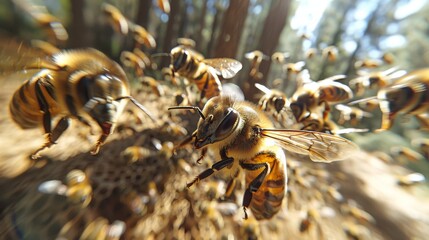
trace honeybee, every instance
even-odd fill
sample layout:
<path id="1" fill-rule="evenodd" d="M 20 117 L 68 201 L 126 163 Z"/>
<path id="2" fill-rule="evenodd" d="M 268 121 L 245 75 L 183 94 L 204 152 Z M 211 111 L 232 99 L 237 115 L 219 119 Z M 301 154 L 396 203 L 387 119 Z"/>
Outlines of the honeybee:
<path id="1" fill-rule="evenodd" d="M 228 58 L 222 58 L 204 59 L 201 54 L 191 49 L 181 46 L 177 46 L 171 50 L 170 57 L 171 55 L 171 62 L 170 67 L 173 72 L 178 74 L 178 75 L 194 81 L 201 92 L 200 99 L 206 98 L 208 99 L 221 93 L 222 87 L 218 75 L 220 75 L 224 78 L 232 78 L 241 70 L 242 64 L 236 60 Z"/>
<path id="2" fill-rule="evenodd" d="M 40 184 L 38 188 L 39 192 L 44 193 L 51 194 L 55 194 L 65 196 L 73 203 L 80 204 L 83 208 L 88 206 L 92 199 L 92 187 L 90 183 L 87 175 L 81 170 L 76 169 L 71 171 L 66 175 L 66 179 L 65 184 L 58 180 L 52 180 L 46 181 Z"/>
<path id="3" fill-rule="evenodd" d="M 187 184 L 187 188 L 211 175 L 215 172 L 227 168 L 231 171 L 230 176 L 237 177 L 240 169 L 245 170 L 246 188 L 243 199 L 244 218 L 248 218 L 247 207 L 251 209 L 256 219 L 268 219 L 272 217 L 280 210 L 283 198 L 286 192 L 286 159 L 282 148 L 295 152 L 309 155 L 311 160 L 318 162 L 330 162 L 345 158 L 347 154 L 356 149 L 356 145 L 346 139 L 328 134 L 318 132 L 282 129 L 274 129 L 273 124 L 265 114 L 254 105 L 245 101 L 235 101 L 228 97 L 219 96 L 209 99 L 202 110 L 195 106 L 172 107 L 168 109 L 192 109 L 197 111 L 201 117 L 196 130 L 192 134 L 195 149 L 211 150 L 220 160 L 197 176 L 193 181 Z M 228 186 L 227 192 L 231 191 Z"/>
<path id="4" fill-rule="evenodd" d="M 146 67 L 152 67 L 150 68 L 154 69 L 156 68 L 156 64 L 152 62 L 152 61 L 147 54 L 142 51 L 142 50 L 138 48 L 134 48 L 132 52 L 142 60 Z"/>
<path id="5" fill-rule="evenodd" d="M 399 113 L 414 115 L 424 114 L 428 112 L 429 108 L 429 67 L 411 72 L 400 78 L 393 84 L 379 90 L 377 94 L 377 98 L 379 101 L 379 105 L 382 112 L 382 123 L 381 128 L 376 131 L 381 131 L 390 129 L 393 124 L 395 118 Z"/>
<path id="6" fill-rule="evenodd" d="M 313 225 L 314 227 L 315 225 L 318 234 L 319 236 L 323 236 L 323 233 L 320 224 L 321 217 L 317 209 L 313 208 L 312 208 L 308 210 L 307 211 L 305 218 L 302 219 L 300 223 L 299 230 L 302 233 L 309 232 Z"/>
<path id="7" fill-rule="evenodd" d="M 323 115 L 323 119 L 326 119 L 327 115 L 329 112 L 329 107 L 328 103 L 337 103 L 345 101 L 351 99 L 353 96 L 351 89 L 347 86 L 341 83 L 334 81 L 346 77 L 343 75 L 336 75 L 325 79 L 318 82 L 311 81 L 305 83 L 299 87 L 292 97 L 290 101 L 290 106 L 295 117 L 298 122 L 302 122 L 304 119 L 310 115 L 312 110 L 319 108 L 324 105 Z"/>
<path id="8" fill-rule="evenodd" d="M 412 141 L 412 145 L 418 149 L 422 152 L 426 160 L 429 160 L 429 139 L 417 139 Z"/>
<path id="9" fill-rule="evenodd" d="M 371 239 L 370 236 L 371 235 L 369 231 L 365 226 L 350 222 L 344 222 L 342 225 L 343 230 L 344 232 L 350 240 L 351 239 L 356 240 Z"/>
<path id="10" fill-rule="evenodd" d="M 121 152 L 121 156 L 126 162 L 130 163 L 135 162 L 144 158 L 150 156 L 151 152 L 148 148 L 146 148 L 139 146 L 130 146 Z"/>
<path id="11" fill-rule="evenodd" d="M 381 66 L 382 62 L 381 60 L 375 59 L 364 59 L 366 60 L 362 60 L 356 61 L 354 65 L 356 69 L 361 68 L 376 68 L 380 66 Z"/>
<path id="12" fill-rule="evenodd" d="M 273 89 L 269 89 L 261 84 L 255 83 L 255 87 L 262 91 L 264 94 L 260 99 L 258 104 L 263 111 L 269 111 L 273 109 L 275 110 L 277 114 L 281 112 L 284 108 L 284 107 L 288 105 L 288 101 L 286 96 L 283 92 Z"/>
<path id="13" fill-rule="evenodd" d="M 393 54 L 389 53 L 384 53 L 382 56 L 382 60 L 387 64 L 392 64 L 394 62 L 394 58 Z"/>
<path id="14" fill-rule="evenodd" d="M 143 27 L 139 25 L 133 23 L 131 24 L 130 25 L 130 29 L 133 34 L 133 37 L 135 41 L 136 45 L 135 47 L 139 49 L 141 45 L 147 46 L 146 47 L 151 49 L 156 47 L 156 42 L 154 37 Z"/>
<path id="15" fill-rule="evenodd" d="M 311 59 L 315 56 L 317 55 L 318 51 L 316 48 L 309 48 L 305 53 L 305 58 L 307 59 Z"/>
<path id="16" fill-rule="evenodd" d="M 120 56 L 120 60 L 123 65 L 123 66 L 128 67 L 133 69 L 137 76 L 142 77 L 144 74 L 144 70 L 146 67 L 146 66 L 143 60 L 138 56 L 132 52 L 126 51 L 122 51 Z"/>
<path id="17" fill-rule="evenodd" d="M 413 162 L 417 162 L 422 160 L 425 157 L 418 152 L 410 148 L 403 146 L 395 146 L 391 148 L 391 151 L 390 151 L 393 157 L 396 158 L 401 161 L 405 160 L 405 162 L 409 162 L 407 161 Z"/>
<path id="18" fill-rule="evenodd" d="M 187 38 L 178 38 L 177 40 L 177 44 L 183 46 L 190 48 L 195 48 L 196 44 L 196 43 L 193 39 Z"/>
<path id="19" fill-rule="evenodd" d="M 328 61 L 332 62 L 336 61 L 338 55 L 338 51 L 337 47 L 333 46 L 328 46 L 322 50 L 322 55 L 324 59 L 328 59 Z"/>
<path id="20" fill-rule="evenodd" d="M 287 58 L 289 58 L 290 54 L 287 52 L 274 52 L 271 57 L 271 60 L 275 63 L 280 64 L 284 64 Z"/>
<path id="21" fill-rule="evenodd" d="M 65 28 L 59 19 L 49 13 L 46 7 L 42 6 L 29 4 L 24 1 L 13 1 L 21 7 L 32 16 L 35 21 L 45 30 L 47 34 L 50 39 L 50 42 L 65 41 L 68 39 L 68 34 Z"/>
<path id="22" fill-rule="evenodd" d="M 110 23 L 114 30 L 119 33 L 123 35 L 124 35 L 128 34 L 129 28 L 128 21 L 118 9 L 112 5 L 111 4 L 103 3 L 102 7 L 103 13 L 107 16 Z"/>
<path id="23" fill-rule="evenodd" d="M 352 216 L 362 223 L 375 223 L 376 221 L 372 215 L 362 209 L 359 208 L 353 204 L 343 204 L 341 207 L 341 211 L 346 214 L 348 214 Z"/>
<path id="24" fill-rule="evenodd" d="M 403 71 L 398 71 L 398 67 L 394 67 L 383 71 L 378 71 L 369 73 L 361 71 L 359 73 L 360 76 L 354 79 L 350 80 L 349 86 L 356 90 L 355 91 L 357 96 L 363 95 L 367 89 L 379 89 L 384 87 L 390 84 L 393 79 L 403 74 Z"/>
<path id="25" fill-rule="evenodd" d="M 157 5 L 164 13 L 169 14 L 170 12 L 170 5 L 169 0 L 157 0 Z"/>
<path id="26" fill-rule="evenodd" d="M 251 65 L 250 76 L 257 79 L 261 79 L 263 76 L 261 75 L 263 74 L 259 72 L 259 67 L 261 63 L 263 60 L 267 60 L 269 59 L 267 55 L 266 55 L 262 52 L 258 50 L 254 50 L 256 51 L 249 52 L 245 54 L 245 58 L 249 60 L 251 63 Z"/>
<path id="27" fill-rule="evenodd" d="M 145 76 L 141 78 L 141 84 L 144 86 L 148 86 L 151 88 L 152 92 L 156 94 L 159 97 L 164 96 L 165 94 L 164 88 L 159 84 L 159 82 L 152 77 L 146 76 Z"/>
<path id="28" fill-rule="evenodd" d="M 50 43 L 45 41 L 39 40 L 32 40 L 31 42 L 31 46 L 35 48 L 39 49 L 47 55 L 53 55 L 60 52 L 61 50 L 57 48 L 57 47 Z"/>
<path id="29" fill-rule="evenodd" d="M 284 68 L 288 74 L 293 74 L 291 73 L 297 74 L 303 70 L 305 65 L 305 62 L 303 61 L 297 61 L 299 62 L 291 63 L 286 63 L 288 64 L 284 65 Z"/>
<path id="30" fill-rule="evenodd" d="M 397 180 L 397 183 L 398 185 L 406 187 L 415 185 L 421 183 L 425 181 L 425 177 L 423 174 L 419 173 L 413 173 L 402 176 L 399 176 Z"/>
<path id="31" fill-rule="evenodd" d="M 341 104 L 336 104 L 335 107 L 340 113 L 338 124 L 342 125 L 349 121 L 352 126 L 356 126 L 364 117 L 372 117 L 372 114 L 355 107 L 352 107 Z"/>
<path id="32" fill-rule="evenodd" d="M 87 224 L 84 230 L 79 238 L 83 240 L 100 239 L 119 240 L 125 231 L 126 230 L 126 226 L 125 222 L 119 220 L 115 220 L 111 225 L 106 218 L 99 217 Z"/>
<path id="33" fill-rule="evenodd" d="M 116 123 L 126 104 L 126 99 L 130 100 L 153 119 L 145 108 L 130 96 L 129 83 L 123 70 L 119 65 L 97 50 L 93 49 L 63 51 L 54 55 L 49 59 L 38 59 L 34 64 L 30 64 L 27 68 L 39 70 L 36 74 L 26 81 L 15 92 L 10 102 L 9 107 L 11 117 L 21 128 L 26 129 L 36 128 L 42 125 L 46 134 L 46 140 L 43 146 L 38 149 L 33 153 L 32 158 L 36 159 L 40 151 L 53 145 L 68 127 L 70 118 L 74 118 L 88 126 L 95 124 L 99 126 L 102 132 L 91 153 L 97 154 L 101 146 L 114 129 Z M 60 119 L 55 127 L 51 127 L 52 119 Z"/>

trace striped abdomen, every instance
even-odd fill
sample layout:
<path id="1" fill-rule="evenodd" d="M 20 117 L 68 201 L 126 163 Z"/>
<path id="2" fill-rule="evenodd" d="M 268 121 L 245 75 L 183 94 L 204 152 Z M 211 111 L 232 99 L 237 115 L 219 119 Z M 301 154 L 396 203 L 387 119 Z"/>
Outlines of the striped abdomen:
<path id="1" fill-rule="evenodd" d="M 320 100 L 323 100 L 332 103 L 341 102 L 346 101 L 352 98 L 353 98 L 353 94 L 351 90 L 347 85 L 337 82 L 330 82 L 330 83 L 325 85 L 325 84 L 321 85 L 319 89 L 320 93 L 320 97 L 319 95 Z"/>
<path id="2" fill-rule="evenodd" d="M 177 70 L 177 73 L 184 77 L 188 78 L 189 80 L 194 81 L 200 91 L 205 91 L 204 97 L 209 98 L 220 95 L 221 89 L 221 83 L 219 79 L 214 70 L 209 66 L 204 63 L 197 60 L 193 58 L 188 58 L 186 62 Z"/>
<path id="3" fill-rule="evenodd" d="M 199 90 L 202 91 L 204 90 L 205 92 L 204 96 L 208 99 L 215 96 L 219 96 L 221 92 L 221 83 L 219 79 L 214 70 L 209 66 L 203 63 L 201 63 L 199 69 L 201 69 L 202 70 L 196 72 L 193 79 L 195 82 Z"/>
<path id="4" fill-rule="evenodd" d="M 283 199 L 285 195 L 287 185 L 286 184 L 286 178 L 287 178 L 285 166 L 285 157 L 283 151 L 276 147 L 276 155 L 272 152 L 266 152 L 259 154 L 250 161 L 256 163 L 261 163 L 265 162 L 269 163 L 271 171 L 268 174 L 264 180 L 260 188 L 254 193 L 250 205 L 250 209 L 257 220 L 265 219 L 269 219 L 275 215 L 281 208 Z M 256 176 L 262 171 L 246 171 L 246 186 L 256 178 Z"/>
<path id="5" fill-rule="evenodd" d="M 45 71 L 41 71 L 30 79 L 26 80 L 14 94 L 10 102 L 9 107 L 10 113 L 12 118 L 21 128 L 26 129 L 35 128 L 43 124 L 43 114 L 41 111 L 41 104 L 44 104 L 48 107 L 52 117 L 59 113 L 59 108 L 55 94 L 54 87 Z"/>

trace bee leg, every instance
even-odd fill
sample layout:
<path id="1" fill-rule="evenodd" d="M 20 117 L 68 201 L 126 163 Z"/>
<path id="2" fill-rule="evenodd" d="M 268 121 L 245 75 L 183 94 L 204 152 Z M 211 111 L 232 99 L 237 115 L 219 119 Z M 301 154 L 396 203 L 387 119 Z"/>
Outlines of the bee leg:
<path id="1" fill-rule="evenodd" d="M 37 84 L 35 84 L 35 91 L 38 104 L 40 109 L 43 114 L 42 122 L 46 136 L 46 140 L 44 145 L 35 151 L 31 156 L 32 159 L 35 160 L 40 157 L 38 153 L 44 149 L 50 147 L 55 142 L 52 140 L 51 127 L 51 114 L 49 110 L 49 105 L 43 94 L 42 89 L 41 89 L 44 85 L 42 81 L 45 78 L 41 77 L 37 80 Z"/>
<path id="2" fill-rule="evenodd" d="M 69 126 L 70 122 L 69 118 L 65 117 L 64 117 L 60 119 L 60 120 L 57 124 L 53 130 L 51 135 L 52 139 L 51 140 L 55 143 L 58 139 L 65 131 Z"/>
<path id="3" fill-rule="evenodd" d="M 107 138 L 109 136 L 106 134 L 102 134 L 97 141 L 97 142 L 93 149 L 90 151 L 91 155 L 97 155 L 101 147 Z"/>
<path id="4" fill-rule="evenodd" d="M 197 164 L 201 164 L 202 159 L 206 156 L 207 152 L 207 148 L 204 148 L 204 150 L 203 148 L 200 156 L 197 160 L 197 162 L 196 160 Z"/>
<path id="5" fill-rule="evenodd" d="M 236 171 L 234 174 L 233 178 L 230 180 L 227 186 L 226 191 L 223 197 L 222 196 L 222 200 L 224 200 L 230 198 L 232 193 L 235 188 L 237 182 L 236 178 L 238 177 L 239 173 L 239 171 Z"/>
<path id="6" fill-rule="evenodd" d="M 268 163 L 263 163 L 253 164 L 240 162 L 240 166 L 245 169 L 248 170 L 252 171 L 257 170 L 261 168 L 264 168 L 262 172 L 250 183 L 248 187 L 245 191 L 243 198 L 243 208 L 245 216 L 244 219 L 248 219 L 248 215 L 246 210 L 249 206 L 251 202 L 253 193 L 254 193 L 259 189 L 268 173 L 270 169 L 270 167 Z"/>
<path id="7" fill-rule="evenodd" d="M 60 120 L 54 128 L 51 133 L 48 133 L 47 138 L 47 139 L 44 145 L 38 149 L 32 154 L 31 158 L 34 160 L 40 157 L 38 154 L 41 151 L 46 148 L 48 148 L 52 145 L 56 143 L 56 142 L 59 138 L 69 126 L 70 121 L 69 120 L 68 118 L 64 117 L 60 119 Z"/>
<path id="8" fill-rule="evenodd" d="M 233 158 L 230 158 L 226 157 L 228 158 L 223 158 L 223 159 L 213 164 L 212 167 L 207 169 L 201 173 L 191 182 L 187 184 L 187 188 L 190 188 L 193 184 L 210 176 L 216 171 L 218 171 L 226 167 L 231 166 L 234 160 Z"/>

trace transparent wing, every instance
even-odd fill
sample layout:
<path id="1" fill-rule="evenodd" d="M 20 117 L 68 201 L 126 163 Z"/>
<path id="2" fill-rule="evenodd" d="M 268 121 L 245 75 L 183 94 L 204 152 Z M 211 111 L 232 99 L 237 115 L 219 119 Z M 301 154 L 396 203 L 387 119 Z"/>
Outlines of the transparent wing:
<path id="1" fill-rule="evenodd" d="M 330 162 L 344 159 L 349 156 L 351 152 L 357 151 L 358 147 L 353 143 L 345 138 L 325 133 L 310 131 L 297 130 L 279 129 L 261 129 L 261 136 L 268 137 L 276 141 L 278 145 L 287 150 L 298 153 L 308 155 L 312 161 L 319 162 Z"/>
<path id="2" fill-rule="evenodd" d="M 217 75 L 221 75 L 222 77 L 227 79 L 230 78 L 234 77 L 242 68 L 242 64 L 238 61 L 234 59 L 226 58 L 214 58 L 210 59 L 205 59 L 202 61 L 216 70 Z"/>
<path id="3" fill-rule="evenodd" d="M 255 83 L 255 87 L 259 89 L 261 91 L 266 94 L 271 94 L 272 91 L 265 86 L 261 84 L 257 83 Z"/>

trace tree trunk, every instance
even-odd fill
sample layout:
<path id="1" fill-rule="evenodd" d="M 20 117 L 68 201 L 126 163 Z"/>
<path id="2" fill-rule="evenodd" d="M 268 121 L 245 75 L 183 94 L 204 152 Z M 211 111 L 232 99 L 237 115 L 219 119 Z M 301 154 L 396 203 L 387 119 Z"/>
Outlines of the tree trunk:
<path id="1" fill-rule="evenodd" d="M 150 0 L 140 0 L 139 3 L 138 10 L 136 18 L 136 23 L 142 26 L 147 29 L 149 21 L 149 19 L 150 9 L 152 5 L 152 1 Z"/>
<path id="2" fill-rule="evenodd" d="M 267 17 L 265 21 L 264 26 L 259 42 L 259 50 L 270 57 L 274 52 L 278 44 L 281 33 L 286 23 L 288 16 L 291 0 L 273 0 Z M 262 61 L 260 67 L 260 71 L 263 75 L 263 78 L 261 80 L 250 78 L 246 82 L 245 80 L 243 88 L 245 95 L 246 99 L 253 101 L 257 101 L 256 95 L 259 91 L 254 85 L 257 81 L 261 84 L 266 85 L 267 81 L 266 77 L 269 71 L 271 62 L 269 61 Z"/>
<path id="3" fill-rule="evenodd" d="M 343 24 L 349 12 L 355 7 L 356 1 L 351 1 L 344 10 L 339 20 L 338 19 L 338 23 L 341 23 L 336 30 L 331 42 L 329 45 L 338 46 L 341 40 L 341 36 L 344 32 L 344 26 Z M 328 64 L 329 64 L 327 60 L 324 60 L 322 65 L 321 70 L 317 79 L 312 79 L 317 81 L 326 78 L 326 71 Z M 338 58 L 337 61 L 339 60 Z"/>
<path id="4" fill-rule="evenodd" d="M 202 44 L 204 42 L 203 39 L 203 32 L 206 26 L 205 23 L 205 19 L 207 12 L 207 1 L 203 1 L 202 6 L 201 12 L 199 20 L 200 25 L 195 34 L 195 40 L 197 44 L 196 48 L 201 52 L 204 54 L 207 54 L 207 52 L 205 52 L 205 49 Z"/>
<path id="5" fill-rule="evenodd" d="M 91 46 L 90 42 L 90 35 L 84 19 L 84 13 L 83 13 L 85 5 L 85 0 L 75 0 L 71 2 L 71 21 L 69 31 L 69 46 L 73 48 L 86 47 Z"/>
<path id="6" fill-rule="evenodd" d="M 178 30 L 179 26 L 178 24 L 180 21 L 181 1 L 173 0 L 171 3 L 171 11 L 169 16 L 169 20 L 168 20 L 166 33 L 163 44 L 162 51 L 162 52 L 166 53 L 170 53 L 171 50 L 174 45 L 173 44 L 173 39 L 178 36 L 177 35 Z M 164 58 L 161 62 L 161 66 L 168 66 L 170 62 L 170 58 Z"/>
<path id="7" fill-rule="evenodd" d="M 241 35 L 244 28 L 244 24 L 246 19 L 249 6 L 249 0 L 236 0 L 234 1 L 230 1 L 230 4 L 226 12 L 223 20 L 220 34 L 215 48 L 214 57 L 224 57 L 235 58 L 237 51 Z"/>

